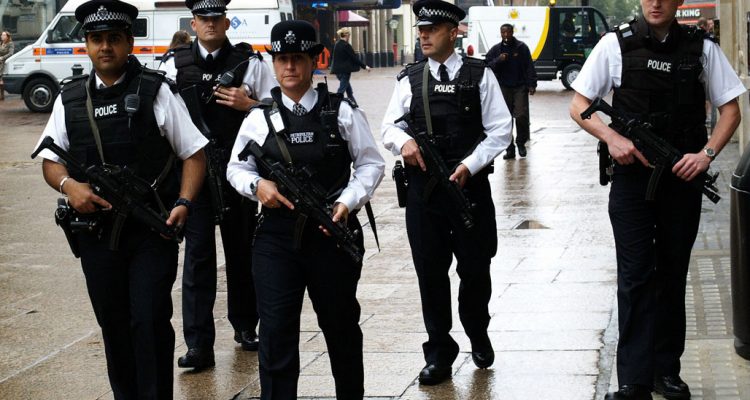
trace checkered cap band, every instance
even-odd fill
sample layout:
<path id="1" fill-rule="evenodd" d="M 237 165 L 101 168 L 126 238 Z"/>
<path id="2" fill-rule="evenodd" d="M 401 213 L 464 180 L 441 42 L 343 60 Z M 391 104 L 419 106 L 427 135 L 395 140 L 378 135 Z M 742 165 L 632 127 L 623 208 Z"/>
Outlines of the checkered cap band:
<path id="1" fill-rule="evenodd" d="M 128 25 L 132 25 L 132 19 L 126 13 L 120 12 L 112 12 L 108 10 L 102 4 L 95 13 L 91 14 L 84 19 L 83 26 L 92 23 L 97 23 L 115 21 L 123 22 Z"/>
<path id="2" fill-rule="evenodd" d="M 307 51 L 311 49 L 318 44 L 314 41 L 302 40 L 300 46 L 302 51 Z"/>
<path id="3" fill-rule="evenodd" d="M 197 2 L 193 5 L 192 9 L 193 11 L 198 10 L 205 9 L 222 8 L 226 8 L 226 3 L 222 0 L 204 0 Z"/>
<path id="4" fill-rule="evenodd" d="M 459 16 L 453 13 L 446 10 L 438 9 L 430 9 L 426 7 L 420 9 L 418 17 L 421 19 L 429 19 L 437 17 L 440 18 L 448 19 L 455 22 L 457 24 L 459 24 L 461 19 Z"/>
<path id="5" fill-rule="evenodd" d="M 280 52 L 281 50 L 281 41 L 272 41 L 271 46 L 272 51 L 275 52 Z"/>

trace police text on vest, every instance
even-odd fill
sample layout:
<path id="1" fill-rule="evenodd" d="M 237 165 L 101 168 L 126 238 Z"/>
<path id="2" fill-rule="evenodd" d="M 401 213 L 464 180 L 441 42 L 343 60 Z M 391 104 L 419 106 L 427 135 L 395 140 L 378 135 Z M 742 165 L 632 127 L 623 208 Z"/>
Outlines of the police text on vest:
<path id="1" fill-rule="evenodd" d="M 314 132 L 292 132 L 289 136 L 291 144 L 302 144 L 313 143 L 314 139 Z"/>
<path id="2" fill-rule="evenodd" d="M 110 104 L 112 105 L 101 106 L 103 107 L 98 107 L 94 109 L 94 114 L 95 118 L 98 118 L 114 114 L 118 113 L 117 112 L 117 104 Z"/>
<path id="3" fill-rule="evenodd" d="M 663 72 L 667 72 L 667 73 L 671 72 L 672 63 L 664 61 L 652 60 L 648 60 L 647 64 L 647 68 L 650 69 Z"/>
<path id="4" fill-rule="evenodd" d="M 451 84 L 436 84 L 434 88 L 434 93 L 455 93 L 455 85 Z"/>

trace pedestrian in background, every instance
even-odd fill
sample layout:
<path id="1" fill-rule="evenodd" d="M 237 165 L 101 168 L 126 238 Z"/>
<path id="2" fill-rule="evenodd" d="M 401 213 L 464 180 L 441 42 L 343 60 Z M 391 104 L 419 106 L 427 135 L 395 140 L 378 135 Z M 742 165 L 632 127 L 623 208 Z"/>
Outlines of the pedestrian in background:
<path id="1" fill-rule="evenodd" d="M 346 93 L 349 99 L 356 102 L 350 81 L 352 71 L 356 72 L 363 68 L 369 72 L 370 68 L 357 57 L 352 47 L 349 43 L 350 37 L 350 30 L 347 28 L 342 28 L 337 31 L 339 38 L 334 45 L 332 60 L 331 73 L 335 74 L 340 82 L 337 94 L 342 94 Z"/>
<path id="2" fill-rule="evenodd" d="M 7 31 L 3 31 L 0 35 L 0 101 L 4 100 L 5 96 L 3 74 L 5 62 L 8 58 L 14 54 L 14 45 L 11 34 Z"/>
<path id="3" fill-rule="evenodd" d="M 187 31 L 183 30 L 177 30 L 173 35 L 171 42 L 170 41 L 169 49 L 173 49 L 179 46 L 184 45 L 189 45 L 192 43 L 192 39 L 190 35 Z"/>
<path id="4" fill-rule="evenodd" d="M 525 157 L 527 153 L 526 143 L 530 140 L 529 95 L 535 95 L 537 83 L 537 77 L 530 51 L 527 45 L 514 37 L 514 27 L 509 24 L 503 24 L 501 28 L 501 42 L 491 48 L 486 55 L 486 61 L 498 80 L 504 99 L 515 121 L 516 131 L 515 145 L 512 137 L 503 159 L 515 159 L 517 144 L 519 157 Z"/>
<path id="5" fill-rule="evenodd" d="M 731 138 L 741 119 L 737 100 L 746 90 L 718 45 L 697 28 L 679 24 L 674 17 L 683 0 L 641 0 L 642 16 L 605 35 L 590 54 L 573 85 L 575 92 L 570 109 L 571 117 L 586 131 L 607 144 L 614 166 L 609 202 L 609 213 L 614 235 L 617 263 L 619 340 L 617 350 L 618 391 L 605 395 L 607 400 L 652 399 L 652 390 L 668 399 L 689 399 L 691 395 L 688 385 L 680 378 L 681 366 L 680 359 L 685 349 L 686 327 L 685 294 L 691 252 L 698 232 L 703 194 L 688 182 L 707 170 L 710 164 Z M 653 168 L 632 141 L 620 134 L 625 127 L 616 125 L 607 126 L 595 115 L 589 120 L 582 120 L 580 115 L 596 98 L 608 95 L 614 89 L 612 105 L 615 109 L 652 124 L 654 131 L 684 154 L 669 173 L 662 174 L 652 200 L 645 200 Z M 720 117 L 711 137 L 707 140 L 705 103 L 707 99 L 719 109 Z"/>
<path id="6" fill-rule="evenodd" d="M 292 20 L 277 23 L 272 29 L 269 48 L 279 86 L 270 91 L 273 102 L 253 109 L 243 123 L 233 149 L 227 173 L 229 181 L 243 195 L 262 203 L 261 215 L 253 246 L 253 267 L 260 317 L 260 345 L 259 358 L 261 399 L 296 399 L 300 368 L 299 348 L 300 334 L 300 316 L 306 289 L 326 341 L 338 399 L 362 399 L 364 391 L 363 343 L 360 325 L 360 307 L 355 294 L 363 262 L 356 262 L 312 219 L 298 212 L 288 198 L 282 194 L 270 172 L 259 166 L 252 154 L 246 161 L 239 160 L 238 155 L 251 140 L 255 141 L 269 162 L 282 163 L 310 173 L 309 177 L 329 196 L 325 201 L 333 205 L 332 221 L 345 223 L 357 236 L 357 243 L 363 248 L 362 229 L 355 214 L 370 198 L 383 177 L 384 161 L 378 150 L 365 115 L 354 103 L 329 92 L 324 84 L 315 91 L 311 86 L 316 57 L 324 47 L 317 42 L 315 28 L 309 22 Z M 332 111 L 337 118 L 328 123 Z"/>
<path id="7" fill-rule="evenodd" d="M 495 354 L 487 331 L 490 320 L 488 305 L 491 295 L 490 261 L 497 251 L 497 235 L 495 211 L 488 177 L 492 160 L 505 149 L 510 141 L 511 117 L 503 99 L 496 78 L 481 60 L 462 58 L 454 52 L 459 23 L 465 16 L 465 12 L 453 4 L 438 0 L 425 0 L 414 3 L 421 45 L 427 60 L 408 66 L 399 74 L 395 89 L 385 114 L 381 131 L 385 147 L 395 155 L 401 155 L 406 165 L 408 188 L 406 211 L 406 227 L 420 290 L 422 309 L 428 340 L 422 345 L 426 364 L 419 374 L 419 383 L 426 385 L 438 384 L 452 377 L 452 365 L 459 353 L 459 346 L 451 336 L 452 320 L 450 269 L 454 254 L 457 260 L 456 270 L 460 280 L 458 292 L 458 309 L 461 322 L 470 341 L 472 359 L 477 368 L 488 368 L 494 363 Z M 410 135 L 427 131 L 434 139 L 433 150 L 438 153 L 452 173 L 450 179 L 462 188 L 469 202 L 475 205 L 471 211 L 475 226 L 468 228 L 457 220 L 458 210 L 449 199 L 449 193 L 439 185 L 435 186 L 423 159 L 423 153 Z M 422 94 L 425 87 L 428 99 L 424 99 Z"/>
<path id="8" fill-rule="evenodd" d="M 116 0 L 94 0 L 82 4 L 75 10 L 75 18 L 82 25 L 87 53 L 93 66 L 91 75 L 76 76 L 62 88 L 41 138 L 50 137 L 87 167 L 104 163 L 128 169 L 145 182 L 153 182 L 161 204 L 170 208 L 167 224 L 179 228 L 189 220 L 191 203 L 200 189 L 205 169 L 203 148 L 207 141 L 191 122 L 184 105 L 172 92 L 163 75 L 147 69 L 132 55 L 134 40 L 131 25 L 139 13 L 135 6 Z M 42 167 L 45 180 L 52 187 L 67 196 L 67 203 L 86 220 L 97 217 L 101 232 L 75 232 L 72 241 L 78 248 L 89 296 L 103 339 L 110 385 L 115 399 L 171 399 L 173 394 L 173 367 L 175 335 L 172 325 L 172 288 L 177 275 L 178 245 L 174 240 L 166 239 L 131 217 L 126 218 L 114 250 L 112 244 L 114 217 L 112 213 L 96 214 L 112 207 L 106 200 L 95 194 L 83 174 L 68 168 L 49 149 L 39 153 L 44 159 Z M 125 111 L 124 103 L 131 107 L 133 98 L 137 99 L 135 115 Z M 181 182 L 174 163 L 175 156 L 182 159 Z"/>
<path id="9" fill-rule="evenodd" d="M 258 317 L 252 273 L 252 236 L 256 223 L 257 203 L 241 196 L 226 181 L 225 167 L 240 126 L 250 108 L 260 99 L 270 96 L 270 89 L 275 85 L 270 70 L 247 43 L 231 44 L 226 35 L 231 23 L 226 17 L 226 6 L 230 0 L 186 0 L 185 5 L 192 13 L 191 26 L 198 38 L 191 44 L 174 48 L 174 57 L 169 58 L 162 67 L 181 91 L 197 87 L 201 103 L 199 109 L 190 109 L 191 115 L 199 113 L 212 135 L 211 154 L 216 158 L 217 174 L 223 191 L 224 205 L 214 205 L 209 184 L 205 185 L 195 202 L 193 215 L 185 228 L 185 254 L 182 280 L 183 332 L 188 350 L 178 361 L 178 367 L 198 370 L 215 365 L 214 348 L 216 334 L 213 311 L 216 298 L 217 278 L 216 226 L 218 221 L 224 251 L 227 288 L 228 318 L 234 332 L 234 339 L 244 350 L 255 351 L 258 347 L 256 328 Z M 216 85 L 228 71 L 235 76 L 225 87 Z"/>

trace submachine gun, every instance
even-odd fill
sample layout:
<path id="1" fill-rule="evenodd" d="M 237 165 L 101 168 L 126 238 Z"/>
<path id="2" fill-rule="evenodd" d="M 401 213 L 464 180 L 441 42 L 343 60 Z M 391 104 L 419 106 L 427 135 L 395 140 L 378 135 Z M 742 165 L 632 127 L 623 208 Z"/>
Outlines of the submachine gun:
<path id="1" fill-rule="evenodd" d="M 618 125 L 623 127 L 618 133 L 631 140 L 638 149 L 654 167 L 646 192 L 646 200 L 653 200 L 656 188 L 665 169 L 671 170 L 682 158 L 683 154 L 664 139 L 653 132 L 650 124 L 628 116 L 624 113 L 611 107 L 606 101 L 597 97 L 587 109 L 580 114 L 582 119 L 589 119 L 593 113 L 600 111 L 607 115 Z M 715 185 L 718 173 L 713 174 L 705 171 L 688 182 L 699 190 L 714 203 L 718 203 L 721 198 Z M 600 182 L 605 185 L 608 180 L 600 177 Z M 600 151 L 604 150 L 600 146 Z M 608 153 L 603 156 L 608 157 Z M 602 163 L 600 160 L 600 168 Z"/>
<path id="2" fill-rule="evenodd" d="M 364 252 L 357 243 L 358 230 L 351 231 L 342 221 L 335 222 L 332 220 L 333 212 L 333 206 L 326 200 L 328 196 L 325 189 L 312 179 L 312 172 L 307 168 L 300 168 L 288 167 L 280 162 L 271 160 L 264 156 L 262 149 L 254 140 L 250 140 L 245 147 L 238 155 L 239 160 L 246 161 L 251 154 L 259 166 L 269 171 L 272 179 L 276 182 L 280 190 L 294 205 L 296 210 L 302 214 L 311 217 L 326 229 L 336 240 L 339 247 L 357 263 L 361 262 Z"/>
<path id="3" fill-rule="evenodd" d="M 458 219 L 462 227 L 468 230 L 473 228 L 475 224 L 472 212 L 474 206 L 466 196 L 462 189 L 457 182 L 450 180 L 452 173 L 439 153 L 435 150 L 436 144 L 433 136 L 428 134 L 426 131 L 416 133 L 408 131 L 409 135 L 414 139 L 420 150 L 430 178 L 424 192 L 425 201 L 429 197 L 436 186 L 441 187 L 447 195 L 450 202 L 458 212 Z M 411 117 L 408 112 L 394 122 L 406 121 Z"/>
<path id="4" fill-rule="evenodd" d="M 192 121 L 199 130 L 209 141 L 204 150 L 206 157 L 206 178 L 209 188 L 215 224 L 219 224 L 222 222 L 229 211 L 225 198 L 224 185 L 223 183 L 226 176 L 226 165 L 229 159 L 229 154 L 219 143 L 217 138 L 213 134 L 208 127 L 202 117 L 202 103 L 200 94 L 197 86 L 193 85 L 181 90 L 180 94 L 185 102 Z M 225 76 L 229 76 L 230 81 L 233 76 L 229 71 L 222 76 L 222 84 Z"/>
<path id="5" fill-rule="evenodd" d="M 118 248 L 120 234 L 126 219 L 132 217 L 152 230 L 177 242 L 181 242 L 182 238 L 181 227 L 168 226 L 166 222 L 168 214 L 161 201 L 155 188 L 146 181 L 139 177 L 129 168 L 109 164 L 86 166 L 65 150 L 56 145 L 51 137 L 47 136 L 42 141 L 37 149 L 32 153 L 31 158 L 35 158 L 42 150 L 47 149 L 59 156 L 65 163 L 67 168 L 84 174 L 94 193 L 113 205 L 111 212 L 114 216 L 110 239 L 109 249 L 114 250 Z M 71 249 L 77 257 L 77 251 L 71 233 L 83 231 L 94 232 L 99 228 L 99 222 L 93 218 L 87 218 L 88 214 L 81 214 L 76 212 L 66 204 L 61 204 L 58 199 L 58 207 L 56 211 L 56 221 L 62 226 L 71 245 Z M 161 208 L 161 214 L 145 204 L 150 198 Z"/>

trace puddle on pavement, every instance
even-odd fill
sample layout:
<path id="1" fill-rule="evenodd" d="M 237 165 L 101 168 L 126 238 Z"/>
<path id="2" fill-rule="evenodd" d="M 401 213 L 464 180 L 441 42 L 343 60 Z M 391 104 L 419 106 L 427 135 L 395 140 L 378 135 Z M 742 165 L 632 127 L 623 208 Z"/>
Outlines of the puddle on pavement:
<path id="1" fill-rule="evenodd" d="M 537 221 L 531 220 L 524 220 L 515 226 L 513 229 L 549 229 L 548 227 L 544 225 Z"/>

